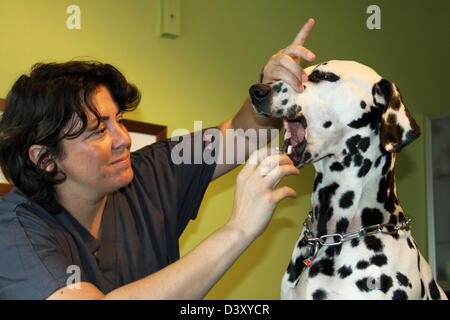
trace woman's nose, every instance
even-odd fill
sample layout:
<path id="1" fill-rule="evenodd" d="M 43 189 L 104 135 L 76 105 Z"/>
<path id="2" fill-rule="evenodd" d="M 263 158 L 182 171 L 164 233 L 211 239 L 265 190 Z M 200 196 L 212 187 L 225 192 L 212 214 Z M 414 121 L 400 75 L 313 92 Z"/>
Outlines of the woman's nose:
<path id="1" fill-rule="evenodd" d="M 113 148 L 115 149 L 123 147 L 123 148 L 130 149 L 131 145 L 131 138 L 126 127 L 122 124 L 117 124 L 116 129 L 114 131 Z"/>

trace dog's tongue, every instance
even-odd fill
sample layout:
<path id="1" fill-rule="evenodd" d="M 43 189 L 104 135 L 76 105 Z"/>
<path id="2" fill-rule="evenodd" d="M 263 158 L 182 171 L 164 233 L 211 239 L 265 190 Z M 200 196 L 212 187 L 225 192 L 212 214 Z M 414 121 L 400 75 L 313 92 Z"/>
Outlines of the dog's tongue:
<path id="1" fill-rule="evenodd" d="M 290 139 L 290 144 L 294 147 L 298 144 L 302 142 L 304 140 L 305 132 L 304 128 L 300 121 L 294 120 L 284 120 L 285 133 L 284 140 Z"/>

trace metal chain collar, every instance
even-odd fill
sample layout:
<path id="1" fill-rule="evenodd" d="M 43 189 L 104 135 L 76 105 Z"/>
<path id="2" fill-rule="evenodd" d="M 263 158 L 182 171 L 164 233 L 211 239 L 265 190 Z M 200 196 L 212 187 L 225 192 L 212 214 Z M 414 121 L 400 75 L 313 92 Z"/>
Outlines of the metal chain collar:
<path id="1" fill-rule="evenodd" d="M 310 211 L 307 218 L 304 223 L 304 227 L 305 231 L 304 236 L 301 242 L 310 245 L 310 256 L 303 261 L 306 266 L 310 266 L 317 253 L 320 246 L 336 246 L 342 244 L 343 242 L 380 233 L 394 235 L 400 230 L 409 230 L 410 228 L 411 218 L 404 214 L 406 221 L 399 223 L 395 225 L 390 223 L 371 225 L 372 226 L 363 227 L 355 231 L 343 234 L 339 233 L 328 234 L 317 237 L 312 233 L 312 211 Z M 393 230 L 388 230 L 387 228 L 391 228 Z"/>

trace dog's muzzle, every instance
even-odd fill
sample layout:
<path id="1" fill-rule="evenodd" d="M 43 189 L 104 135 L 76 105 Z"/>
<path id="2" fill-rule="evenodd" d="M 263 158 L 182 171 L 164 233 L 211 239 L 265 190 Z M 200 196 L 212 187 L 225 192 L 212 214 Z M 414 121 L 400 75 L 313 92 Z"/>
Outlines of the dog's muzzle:
<path id="1" fill-rule="evenodd" d="M 249 91 L 252 101 L 255 112 L 260 115 L 267 117 L 271 117 L 271 111 L 270 109 L 272 97 L 271 92 L 273 91 L 269 85 L 261 84 L 257 84 L 250 87 Z"/>
<path id="2" fill-rule="evenodd" d="M 302 115 L 298 115 L 294 118 L 286 118 L 282 116 L 285 132 L 283 152 L 286 153 L 297 167 L 303 162 L 303 156 L 306 146 L 305 132 L 307 125 L 305 117 Z M 264 84 L 256 84 L 251 86 L 249 90 L 255 112 L 260 115 L 267 117 L 272 116 L 272 111 L 271 109 L 273 93 L 271 86 Z M 280 117 L 279 115 L 275 115 L 276 117 Z"/>

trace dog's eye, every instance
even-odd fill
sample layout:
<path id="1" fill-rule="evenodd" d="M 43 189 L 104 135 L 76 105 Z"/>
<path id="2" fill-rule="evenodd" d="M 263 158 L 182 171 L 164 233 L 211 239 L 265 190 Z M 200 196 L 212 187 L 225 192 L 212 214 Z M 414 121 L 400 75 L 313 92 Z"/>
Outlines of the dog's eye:
<path id="1" fill-rule="evenodd" d="M 321 81 L 325 81 L 334 82 L 338 81 L 340 78 L 339 76 L 333 73 L 329 72 L 323 72 L 319 70 L 315 70 L 310 74 L 308 78 L 310 82 L 317 83 Z"/>

